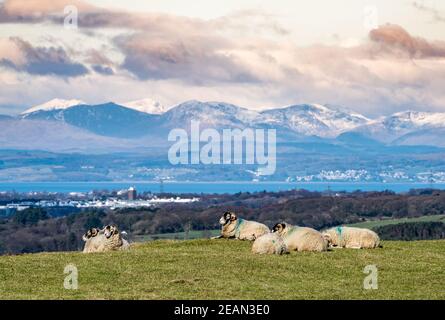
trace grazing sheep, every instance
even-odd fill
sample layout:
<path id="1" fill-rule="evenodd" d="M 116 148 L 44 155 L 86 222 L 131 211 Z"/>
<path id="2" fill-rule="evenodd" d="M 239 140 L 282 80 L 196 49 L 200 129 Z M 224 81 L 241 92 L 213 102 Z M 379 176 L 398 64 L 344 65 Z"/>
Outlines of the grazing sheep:
<path id="1" fill-rule="evenodd" d="M 103 252 L 121 250 L 127 250 L 131 247 L 127 240 L 123 239 L 117 227 L 115 226 L 106 226 L 104 229 L 97 232 L 96 228 L 94 232 L 89 233 L 92 229 L 85 234 L 83 238 L 86 243 L 85 244 L 84 253 L 99 252 Z"/>
<path id="2" fill-rule="evenodd" d="M 269 233 L 261 236 L 256 239 L 253 244 L 252 249 L 253 254 L 275 254 L 280 255 L 284 254 L 289 253 L 286 245 L 281 237 L 276 233 Z"/>
<path id="3" fill-rule="evenodd" d="M 367 229 L 351 227 L 335 227 L 322 232 L 331 247 L 347 248 L 356 249 L 365 249 L 376 248 L 380 246 L 380 239 L 378 235 L 374 231 Z"/>
<path id="4" fill-rule="evenodd" d="M 278 234 L 283 238 L 284 242 L 287 247 L 289 251 L 314 251 L 318 252 L 327 251 L 328 247 L 328 243 L 321 233 L 311 228 L 293 226 L 287 223 L 283 222 L 275 225 L 272 231 Z"/>
<path id="5" fill-rule="evenodd" d="M 266 225 L 256 222 L 252 221 L 248 221 L 237 217 L 235 213 L 231 212 L 225 212 L 221 218 L 219 222 L 222 227 L 220 236 L 215 238 L 233 238 L 241 240 L 246 240 L 253 241 L 259 237 L 270 232 Z"/>

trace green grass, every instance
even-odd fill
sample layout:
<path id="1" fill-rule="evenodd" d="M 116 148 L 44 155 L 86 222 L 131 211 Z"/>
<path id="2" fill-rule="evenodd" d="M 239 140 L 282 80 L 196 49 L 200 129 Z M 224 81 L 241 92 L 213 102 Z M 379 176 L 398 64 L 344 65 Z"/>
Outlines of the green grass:
<path id="1" fill-rule="evenodd" d="M 216 230 L 194 231 L 190 231 L 187 236 L 185 232 L 170 233 L 154 234 L 139 236 L 135 236 L 133 240 L 136 242 L 141 242 L 159 240 L 190 240 L 208 238 L 220 235 L 221 231 L 220 228 Z"/>
<path id="2" fill-rule="evenodd" d="M 434 215 L 430 216 L 424 216 L 416 218 L 411 218 L 391 219 L 381 220 L 361 222 L 362 223 L 349 224 L 348 226 L 354 227 L 365 228 L 375 229 L 375 228 L 383 226 L 403 223 L 426 222 L 444 222 L 445 224 L 445 215 Z"/>
<path id="3" fill-rule="evenodd" d="M 0 257 L 0 297 L 4 299 L 411 299 L 445 299 L 445 241 L 397 242 L 384 242 L 384 249 L 366 250 L 352 250 L 340 249 L 323 253 L 294 253 L 284 256 L 258 256 L 250 253 L 251 243 L 232 240 L 204 240 L 176 241 L 162 240 L 135 245 L 130 252 L 118 252 L 95 254 L 69 253 L 48 253 Z M 71 263 L 77 266 L 79 275 L 79 290 L 67 290 L 63 288 L 64 267 Z M 378 265 L 378 290 L 363 290 L 364 266 Z"/>

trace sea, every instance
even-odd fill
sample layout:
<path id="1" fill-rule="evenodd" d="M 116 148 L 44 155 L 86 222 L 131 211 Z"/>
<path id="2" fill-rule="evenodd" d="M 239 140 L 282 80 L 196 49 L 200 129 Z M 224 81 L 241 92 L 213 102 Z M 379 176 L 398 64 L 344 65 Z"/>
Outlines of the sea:
<path id="1" fill-rule="evenodd" d="M 417 189 L 432 188 L 445 190 L 445 184 L 401 183 L 376 183 L 320 182 L 246 182 L 241 182 L 132 182 L 0 182 L 0 192 L 14 191 L 19 192 L 56 192 L 60 193 L 83 192 L 88 192 L 96 190 L 122 190 L 131 187 L 135 187 L 138 192 L 167 193 L 183 194 L 187 193 L 208 194 L 233 194 L 241 192 L 260 192 L 265 191 L 272 192 L 302 189 L 313 191 L 329 191 L 338 192 L 342 191 L 351 192 L 359 190 L 364 191 L 382 191 L 389 190 L 398 193 L 406 192 L 412 189 Z"/>

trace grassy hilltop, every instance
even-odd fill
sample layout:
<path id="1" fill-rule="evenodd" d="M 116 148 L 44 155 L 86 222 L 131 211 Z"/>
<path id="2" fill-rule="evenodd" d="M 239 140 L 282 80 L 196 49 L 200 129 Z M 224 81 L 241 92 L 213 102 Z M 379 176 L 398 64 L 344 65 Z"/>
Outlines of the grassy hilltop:
<path id="1" fill-rule="evenodd" d="M 223 240 L 206 240 L 174 241 L 164 240 L 135 245 L 131 252 L 117 252 L 101 254 L 63 253 L 48 253 L 0 257 L 0 295 L 2 299 L 410 299 L 445 299 L 445 241 L 397 242 L 384 242 L 384 249 L 368 250 L 336 250 L 324 253 L 295 253 L 285 256 L 257 256 L 250 253 L 251 244 L 246 242 Z M 79 274 L 79 290 L 66 290 L 63 286 L 65 266 L 71 263 L 77 266 Z M 378 265 L 378 290 L 363 290 L 364 276 L 363 270 L 366 265 Z"/>

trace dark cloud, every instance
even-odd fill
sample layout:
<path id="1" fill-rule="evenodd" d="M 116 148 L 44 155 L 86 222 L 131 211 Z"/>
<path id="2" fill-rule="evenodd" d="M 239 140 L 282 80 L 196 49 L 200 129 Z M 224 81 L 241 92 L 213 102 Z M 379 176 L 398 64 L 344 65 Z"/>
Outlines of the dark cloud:
<path id="1" fill-rule="evenodd" d="M 25 59 L 25 63 L 15 63 L 8 59 L 2 59 L 0 63 L 5 67 L 9 67 L 18 71 L 26 72 L 30 74 L 39 75 L 54 75 L 64 77 L 75 77 L 84 75 L 88 73 L 88 69 L 84 65 L 72 61 L 63 48 L 59 47 L 34 47 L 28 42 L 16 37 L 14 37 L 9 40 L 15 44 L 23 55 Z"/>
<path id="2" fill-rule="evenodd" d="M 242 60 L 233 55 L 225 53 L 230 47 L 225 48 L 225 42 L 218 38 L 206 36 L 198 37 L 193 36 L 181 38 L 175 37 L 166 38 L 162 37 L 156 38 L 141 34 L 116 38 L 116 43 L 125 56 L 124 62 L 121 67 L 129 71 L 141 79 L 153 79 L 157 80 L 168 79 L 177 79 L 196 84 L 204 85 L 216 82 L 231 82 L 248 83 L 260 81 Z"/>
<path id="3" fill-rule="evenodd" d="M 114 72 L 112 68 L 107 66 L 99 65 L 92 65 L 93 70 L 98 73 L 104 75 L 114 75 Z"/>
<path id="4" fill-rule="evenodd" d="M 386 49 L 395 53 L 402 51 L 413 58 L 422 58 L 445 57 L 445 42 L 430 42 L 423 38 L 411 36 L 407 31 L 398 25 L 387 24 L 371 31 L 369 35 L 370 39 L 375 43 L 381 44 L 384 51 Z"/>

